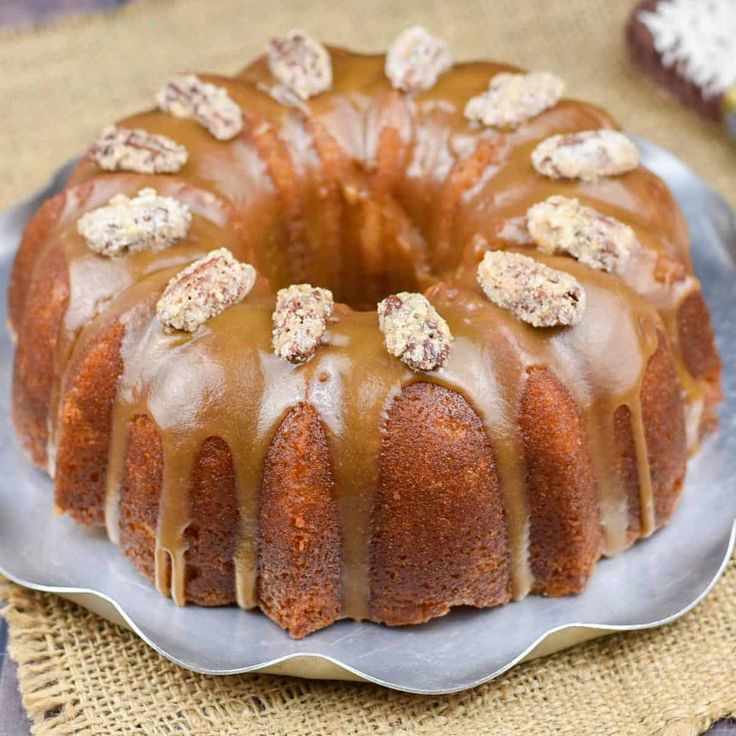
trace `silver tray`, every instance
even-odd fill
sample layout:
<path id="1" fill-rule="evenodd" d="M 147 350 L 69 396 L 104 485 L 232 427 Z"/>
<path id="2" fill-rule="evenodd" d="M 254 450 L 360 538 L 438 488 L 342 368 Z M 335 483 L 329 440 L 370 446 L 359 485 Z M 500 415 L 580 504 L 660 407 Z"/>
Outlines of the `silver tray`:
<path id="1" fill-rule="evenodd" d="M 458 691 L 495 678 L 525 658 L 542 655 L 606 633 L 655 627 L 672 621 L 694 607 L 712 587 L 730 558 L 736 529 L 736 375 L 731 364 L 736 343 L 736 217 L 726 203 L 672 155 L 648 142 L 639 141 L 645 163 L 668 183 L 683 208 L 691 228 L 695 264 L 712 311 L 726 368 L 720 432 L 707 440 L 699 454 L 691 461 L 683 501 L 670 525 L 617 558 L 602 561 L 584 593 L 575 597 L 552 599 L 534 597 L 492 610 L 460 609 L 424 625 L 399 628 L 343 621 L 297 642 L 261 614 L 230 607 L 211 609 L 194 607 L 178 608 L 156 592 L 103 536 L 52 514 L 52 482 L 28 463 L 19 450 L 10 422 L 11 341 L 6 331 L 0 329 L 0 572 L 22 585 L 63 595 L 129 628 L 161 654 L 186 668 L 210 674 L 268 671 L 303 676 L 367 680 L 404 691 L 431 694 Z M 67 171 L 62 169 L 42 191 L 0 216 L 0 294 L 5 295 L 11 261 L 25 222 L 45 198 L 62 187 Z M 1 299 L 0 321 L 5 322 L 5 299 Z"/>

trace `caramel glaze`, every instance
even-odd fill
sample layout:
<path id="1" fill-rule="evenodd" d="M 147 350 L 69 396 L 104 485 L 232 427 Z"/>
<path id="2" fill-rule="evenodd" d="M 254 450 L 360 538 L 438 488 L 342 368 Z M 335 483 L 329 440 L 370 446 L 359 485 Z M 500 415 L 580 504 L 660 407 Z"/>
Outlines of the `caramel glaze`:
<path id="1" fill-rule="evenodd" d="M 383 73 L 384 56 L 363 56 L 332 48 L 334 88 L 294 109 L 278 104 L 266 91 L 275 82 L 261 58 L 233 78 L 205 75 L 203 79 L 225 87 L 244 112 L 245 130 L 230 143 L 218 142 L 197 124 L 151 110 L 120 123 L 166 135 L 187 147 L 190 159 L 177 175 L 154 176 L 102 172 L 85 157 L 65 190 L 42 208 L 20 248 L 11 289 L 11 324 L 19 336 L 14 386 L 16 425 L 37 463 L 56 469 L 57 506 L 85 523 L 106 524 L 109 536 L 174 600 L 259 606 L 298 637 L 343 616 L 399 624 L 424 620 L 458 604 L 493 605 L 534 592 L 557 595 L 581 590 L 599 555 L 619 552 L 638 537 L 649 535 L 670 516 L 685 470 L 686 444 L 694 449 L 718 397 L 719 364 L 698 282 L 691 273 L 686 226 L 666 187 L 645 168 L 592 183 L 553 181 L 536 174 L 529 161 L 532 148 L 548 135 L 615 125 L 606 113 L 585 103 L 564 101 L 512 132 L 501 132 L 468 124 L 463 105 L 507 65 L 459 63 L 424 94 L 412 99 L 391 89 Z M 575 328 L 536 330 L 485 300 L 475 280 L 475 267 L 488 247 L 518 250 L 574 275 L 587 291 L 587 311 Z M 547 257 L 534 250 L 523 225 L 527 207 L 557 192 L 574 197 L 631 225 L 640 245 L 620 276 L 594 271 L 565 256 Z M 185 200 L 195 213 L 189 236 L 169 249 L 110 259 L 92 253 L 76 232 L 76 218 L 120 192 L 131 194 L 146 186 Z M 153 313 L 167 280 L 188 262 L 221 245 L 256 265 L 260 278 L 249 296 L 191 334 L 165 333 Z M 375 312 L 375 301 L 396 290 L 424 290 L 455 336 L 447 366 L 433 373 L 416 374 L 385 351 Z M 274 357 L 270 344 L 274 289 L 302 280 L 333 290 L 337 301 L 326 342 L 310 363 L 296 367 Z"/>

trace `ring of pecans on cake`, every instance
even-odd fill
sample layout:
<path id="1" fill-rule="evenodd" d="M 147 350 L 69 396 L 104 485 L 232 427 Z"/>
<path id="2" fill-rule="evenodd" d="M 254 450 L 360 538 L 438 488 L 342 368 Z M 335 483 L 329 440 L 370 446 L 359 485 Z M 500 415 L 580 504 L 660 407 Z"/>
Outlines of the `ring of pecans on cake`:
<path id="1" fill-rule="evenodd" d="M 155 98 L 158 106 L 105 129 L 81 160 L 64 190 L 47 201 L 29 224 L 15 262 L 9 294 L 11 326 L 17 337 L 12 404 L 17 434 L 35 463 L 55 477 L 55 506 L 84 524 L 103 526 L 139 571 L 176 602 L 259 608 L 297 638 L 345 617 L 395 625 L 423 622 L 458 605 L 494 606 L 535 593 L 555 596 L 582 591 L 599 557 L 617 553 L 667 522 L 680 495 L 688 453 L 713 426 L 720 393 L 720 364 L 699 283 L 691 269 L 686 225 L 666 186 L 640 164 L 636 146 L 600 108 L 562 98 L 564 84 L 556 75 L 486 62 L 455 63 L 446 43 L 417 26 L 401 32 L 385 55 L 363 55 L 323 45 L 301 30 L 272 40 L 267 53 L 234 76 L 181 74 L 168 81 Z"/>

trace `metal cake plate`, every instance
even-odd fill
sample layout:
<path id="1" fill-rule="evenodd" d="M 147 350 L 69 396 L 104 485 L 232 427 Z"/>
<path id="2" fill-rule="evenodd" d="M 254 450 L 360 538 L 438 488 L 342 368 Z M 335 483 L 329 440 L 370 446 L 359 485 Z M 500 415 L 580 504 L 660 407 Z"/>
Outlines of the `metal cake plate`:
<path id="1" fill-rule="evenodd" d="M 694 262 L 711 309 L 726 369 L 720 431 L 708 439 L 690 465 L 682 504 L 667 527 L 618 557 L 601 561 L 586 590 L 580 596 L 552 599 L 533 597 L 492 610 L 459 609 L 423 625 L 398 628 L 343 621 L 296 642 L 263 615 L 230 607 L 210 609 L 193 606 L 178 608 L 143 580 L 102 533 L 85 529 L 53 513 L 51 481 L 27 462 L 16 441 L 10 419 L 10 391 L 13 348 L 8 332 L 0 328 L 0 572 L 23 586 L 60 594 L 128 627 L 162 655 L 187 668 L 212 675 L 264 671 L 311 677 L 361 679 L 413 693 L 438 694 L 466 689 L 496 677 L 524 659 L 545 654 L 606 633 L 656 627 L 682 616 L 706 595 L 724 569 L 732 552 L 736 530 L 736 348 L 736 216 L 726 203 L 671 154 L 646 141 L 639 141 L 645 163 L 668 183 L 686 214 L 692 234 Z M 67 171 L 62 169 L 43 190 L 0 216 L 0 294 L 5 294 L 12 259 L 25 222 L 45 198 L 62 187 Z M 5 298 L 0 313 L 5 323 Z"/>

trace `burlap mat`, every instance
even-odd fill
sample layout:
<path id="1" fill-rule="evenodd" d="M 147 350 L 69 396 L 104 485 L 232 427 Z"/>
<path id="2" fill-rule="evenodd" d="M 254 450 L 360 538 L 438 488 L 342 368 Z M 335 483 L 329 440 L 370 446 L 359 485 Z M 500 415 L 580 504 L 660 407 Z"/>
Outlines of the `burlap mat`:
<path id="1" fill-rule="evenodd" d="M 446 736 L 543 736 L 547 734 L 578 736 L 650 735 L 695 736 L 718 718 L 736 712 L 736 563 L 732 563 L 724 579 L 694 613 L 661 630 L 611 636 L 517 668 L 500 680 L 460 694 L 438 697 L 412 696 L 361 683 L 326 682 L 264 676 L 208 677 L 191 673 L 167 662 L 133 635 L 60 598 L 6 586 L 11 655 L 18 663 L 24 703 L 34 723 L 34 733 L 108 736 L 192 734 L 207 736 L 323 734 L 442 734 Z"/>
<path id="2" fill-rule="evenodd" d="M 705 603 L 682 621 L 658 631 L 612 637 L 518 668 L 500 681 L 463 694 L 432 698 L 402 695 L 366 685 L 301 681 L 266 676 L 215 678 L 193 675 L 166 662 L 131 635 L 60 599 L 7 586 L 4 590 L 12 656 L 19 662 L 22 693 L 37 734 L 340 734 L 352 733 L 541 734 L 696 734 L 717 718 L 736 711 L 736 564 L 732 564 L 724 580 Z M 82 149 L 107 122 L 151 103 L 153 90 L 171 73 L 190 68 L 232 72 L 260 50 L 268 36 L 299 25 L 324 38 L 365 50 L 385 48 L 398 29 L 420 22 L 449 39 L 460 58 L 491 57 L 555 71 L 568 81 L 570 94 L 608 106 L 629 129 L 673 150 L 736 205 L 736 147 L 721 133 L 662 96 L 627 64 L 621 32 L 630 3 L 617 0 L 459 0 L 299 1 L 229 0 L 216 2 L 155 0 L 127 7 L 117 15 L 80 19 L 47 30 L 0 35 L 0 207 L 5 207 L 44 182 L 57 166 Z"/>

